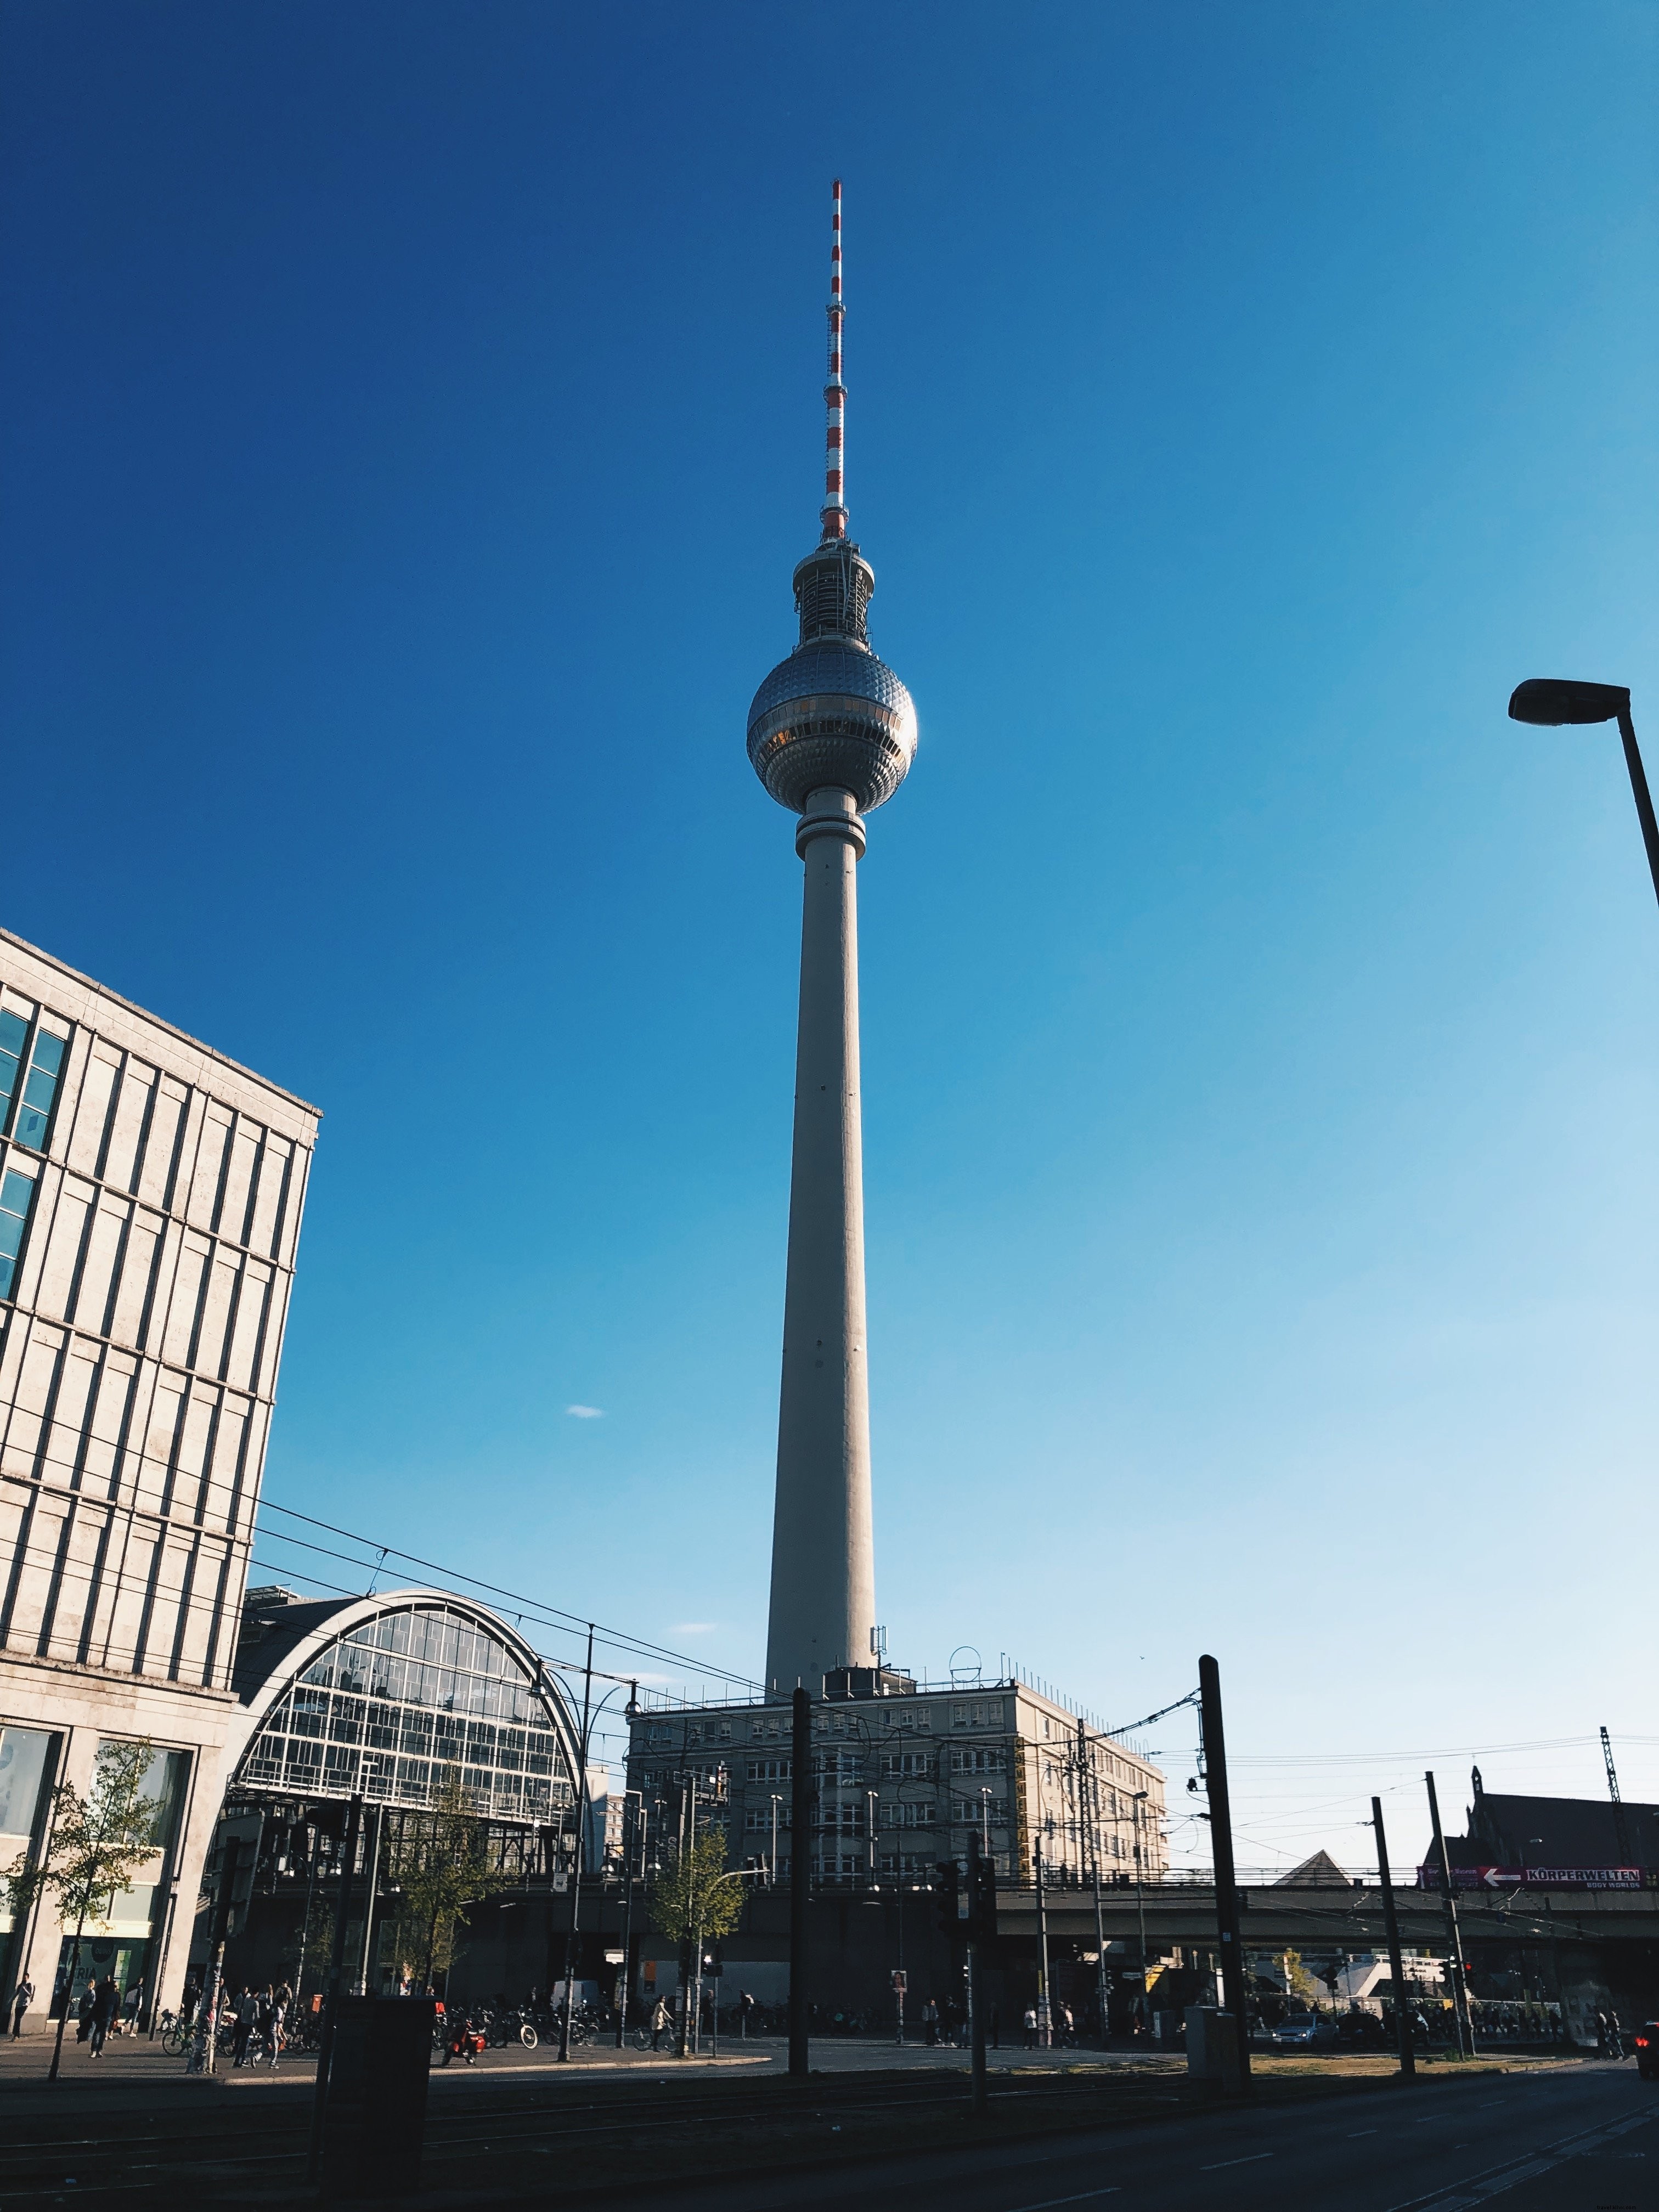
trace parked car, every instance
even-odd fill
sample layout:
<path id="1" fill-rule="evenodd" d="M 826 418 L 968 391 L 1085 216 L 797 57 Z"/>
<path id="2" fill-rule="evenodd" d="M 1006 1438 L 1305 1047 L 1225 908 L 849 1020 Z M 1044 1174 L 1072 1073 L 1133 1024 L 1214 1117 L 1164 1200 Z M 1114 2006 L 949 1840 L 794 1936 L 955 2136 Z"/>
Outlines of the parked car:
<path id="1" fill-rule="evenodd" d="M 1310 2049 L 1332 2039 L 1334 2032 L 1316 2014 L 1289 2014 L 1270 2031 L 1269 2041 L 1276 2047 Z"/>
<path id="2" fill-rule="evenodd" d="M 1659 2020 L 1649 2020 L 1638 2027 L 1633 2038 L 1633 2050 L 1638 2061 L 1639 2076 L 1644 2079 L 1659 2079 Z"/>

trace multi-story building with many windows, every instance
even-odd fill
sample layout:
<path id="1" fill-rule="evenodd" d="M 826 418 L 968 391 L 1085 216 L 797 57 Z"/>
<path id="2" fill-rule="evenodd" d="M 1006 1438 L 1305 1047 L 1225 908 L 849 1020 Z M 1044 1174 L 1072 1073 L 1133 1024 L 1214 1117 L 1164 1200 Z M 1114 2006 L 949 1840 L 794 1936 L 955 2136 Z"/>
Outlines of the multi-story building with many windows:
<path id="1" fill-rule="evenodd" d="M 167 2001 L 180 1983 L 205 1844 L 218 1808 L 228 1732 L 239 1711 L 231 1675 L 317 1117 L 316 1109 L 17 939 L 0 931 L 0 1870 L 45 1847 L 55 1783 L 88 1788 L 102 1741 L 149 1741 L 153 1853 L 88 1945 L 81 1966 Z M 26 1966 L 43 1996 L 58 1984 L 68 1942 L 48 1902 L 18 1928 L 0 1910 L 0 1985 L 10 1989 Z"/>
<path id="2" fill-rule="evenodd" d="M 1044 1881 L 1063 1887 L 1133 1877 L 1137 1863 L 1148 1881 L 1166 1871 L 1163 1775 L 1142 1756 L 1020 1679 L 933 1688 L 884 1668 L 884 1695 L 830 1697 L 812 1708 L 815 1815 L 810 1850 L 814 1881 L 848 1887 L 928 1881 L 939 1861 L 965 1856 L 969 1831 L 977 1831 L 1006 1883 L 1031 1884 L 1040 1852 Z M 658 1828 L 675 1834 L 694 1790 L 699 1826 L 722 1826 L 732 1863 L 763 1859 L 780 1879 L 792 1868 L 792 1715 L 787 1705 L 647 1705 L 631 1717 L 628 1778 Z"/>

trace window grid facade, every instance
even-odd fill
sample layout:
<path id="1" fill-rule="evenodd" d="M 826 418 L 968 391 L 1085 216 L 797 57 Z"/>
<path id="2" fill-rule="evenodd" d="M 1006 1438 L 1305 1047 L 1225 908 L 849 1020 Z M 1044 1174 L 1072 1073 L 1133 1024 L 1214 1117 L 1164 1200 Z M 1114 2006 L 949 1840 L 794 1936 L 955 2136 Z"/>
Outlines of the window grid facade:
<path id="1" fill-rule="evenodd" d="M 562 1825 L 575 1807 L 574 1778 L 544 1693 L 514 1654 L 468 1617 L 446 1607 L 420 1607 L 380 1615 L 347 1632 L 311 1662 L 273 1706 L 243 1759 L 236 1780 L 241 1787 L 301 1796 L 344 1796 L 360 1790 L 368 1801 L 420 1808 L 432 1804 L 447 1772 L 459 1776 L 471 1810 L 501 1822 Z"/>
<path id="2" fill-rule="evenodd" d="M 313 1109 L 0 932 L 0 1651 L 216 1690 L 228 1685 L 316 1115 Z"/>

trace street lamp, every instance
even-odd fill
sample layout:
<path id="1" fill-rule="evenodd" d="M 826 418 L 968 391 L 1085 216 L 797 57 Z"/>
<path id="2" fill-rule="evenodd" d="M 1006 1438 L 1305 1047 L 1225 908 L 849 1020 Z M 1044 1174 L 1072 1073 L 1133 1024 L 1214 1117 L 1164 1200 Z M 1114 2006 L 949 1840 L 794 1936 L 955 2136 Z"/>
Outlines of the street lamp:
<path id="1" fill-rule="evenodd" d="M 1143 2034 L 1150 2031 L 1151 2015 L 1147 1989 L 1148 1964 L 1144 1896 L 1144 1857 L 1142 1842 L 1142 1806 L 1149 1798 L 1149 1790 L 1144 1789 L 1133 1794 L 1134 1838 L 1134 1857 L 1139 1926 L 1142 2028 Z"/>
<path id="2" fill-rule="evenodd" d="M 1544 726 L 1591 725 L 1616 720 L 1620 728 L 1626 763 L 1656 896 L 1659 893 L 1659 829 L 1632 720 L 1629 691 L 1626 687 L 1562 679 L 1536 678 L 1522 683 L 1513 692 L 1507 708 L 1510 718 L 1521 722 Z"/>

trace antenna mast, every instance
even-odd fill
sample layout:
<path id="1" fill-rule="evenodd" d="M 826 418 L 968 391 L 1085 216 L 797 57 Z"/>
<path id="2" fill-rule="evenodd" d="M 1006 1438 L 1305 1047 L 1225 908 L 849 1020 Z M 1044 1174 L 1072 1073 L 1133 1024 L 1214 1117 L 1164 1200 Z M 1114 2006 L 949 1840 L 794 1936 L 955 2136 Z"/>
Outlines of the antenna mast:
<path id="1" fill-rule="evenodd" d="M 1616 1844 L 1621 1866 L 1628 1865 L 1632 1860 L 1626 1820 L 1608 1730 L 1604 1724 L 1600 1730 L 1610 1796 L 1613 1807 Z"/>
<path id="2" fill-rule="evenodd" d="M 821 513 L 823 541 L 843 540 L 847 535 L 847 511 L 844 495 L 844 441 L 846 388 L 842 380 L 842 337 L 843 320 L 842 226 L 842 182 L 836 178 L 832 185 L 833 200 L 830 299 L 828 304 L 828 372 L 825 391 L 826 410 L 825 502 Z"/>

